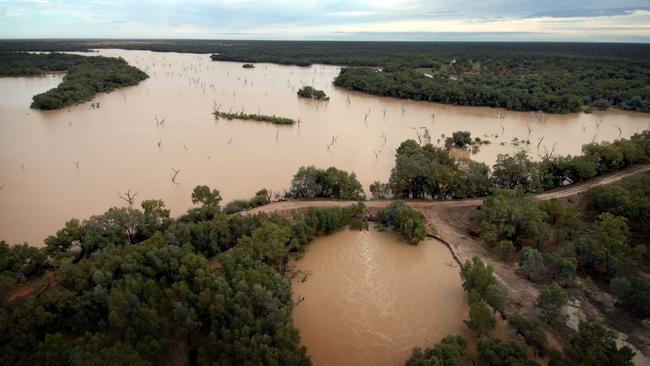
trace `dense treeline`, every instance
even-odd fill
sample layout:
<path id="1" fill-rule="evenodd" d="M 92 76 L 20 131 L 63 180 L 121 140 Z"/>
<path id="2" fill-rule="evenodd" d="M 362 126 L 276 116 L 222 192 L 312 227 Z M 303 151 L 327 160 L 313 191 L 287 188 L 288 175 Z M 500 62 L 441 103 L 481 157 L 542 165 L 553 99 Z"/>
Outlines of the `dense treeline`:
<path id="1" fill-rule="evenodd" d="M 395 162 L 388 183 L 375 182 L 369 188 L 374 198 L 450 199 L 487 196 L 493 189 L 512 189 L 517 188 L 530 193 L 538 192 L 579 182 L 641 163 L 650 161 L 650 131 L 635 134 L 631 139 L 620 139 L 613 142 L 593 143 L 587 144 L 582 147 L 583 154 L 579 156 L 546 156 L 540 161 L 533 161 L 524 150 L 514 154 L 498 154 L 496 162 L 491 170 L 486 164 L 465 159 L 455 160 L 450 155 L 448 149 L 437 147 L 428 142 L 421 145 L 413 140 L 406 140 L 396 149 Z M 463 136 L 462 140 L 470 140 L 468 136 Z M 452 137 L 452 147 L 457 144 Z"/>
<path id="2" fill-rule="evenodd" d="M 71 220 L 58 232 L 47 239 L 45 248 L 0 245 L 0 282 L 2 286 L 0 313 L 0 363 L 16 365 L 52 364 L 63 365 L 149 365 L 166 363 L 179 355 L 191 364 L 240 365 L 274 364 L 279 365 L 310 365 L 309 359 L 291 319 L 291 287 L 285 272 L 288 252 L 300 250 L 314 238 L 349 225 L 361 227 L 363 206 L 355 205 L 345 208 L 313 209 L 289 219 L 273 215 L 227 215 L 220 209 L 220 192 L 200 185 L 193 191 L 192 200 L 197 206 L 177 219 L 172 219 L 163 202 L 158 200 L 142 201 L 142 209 L 116 208 L 83 221 Z"/>
<path id="3" fill-rule="evenodd" d="M 5 40 L 0 43 L 0 51 L 84 51 L 94 48 L 117 48 L 139 50 L 203 53 L 213 53 L 212 60 L 247 62 L 266 62 L 306 66 L 317 63 L 356 66 L 369 66 L 384 67 L 383 72 L 367 69 L 344 69 L 336 80 L 336 85 L 373 94 L 462 105 L 490 106 L 522 111 L 541 110 L 552 113 L 577 112 L 582 106 L 603 109 L 613 105 L 623 109 L 650 112 L 650 46 L 639 44 L 466 42 L 347 42 L 164 40 L 50 40 Z"/>
<path id="4" fill-rule="evenodd" d="M 650 58 L 650 47 L 643 44 L 605 43 L 497 42 L 358 42 L 336 41 L 264 41 L 232 40 L 191 40 L 139 39 L 127 40 L 103 39 L 81 40 L 4 40 L 0 41 L 0 51 L 87 51 L 91 49 L 110 48 L 163 52 L 218 53 L 213 59 L 228 61 L 251 62 L 264 62 L 295 65 L 328 64 L 363 66 L 388 66 L 394 64 L 407 64 L 417 67 L 435 67 L 440 60 L 466 59 L 476 59 L 488 55 L 497 60 L 504 58 L 525 59 L 529 63 L 571 59 L 610 60 L 646 60 Z"/>
<path id="5" fill-rule="evenodd" d="M 597 64 L 587 61 L 564 66 L 538 65 L 539 69 L 521 70 L 532 66 L 528 63 L 511 65 L 503 62 L 502 70 L 486 70 L 486 60 L 466 60 L 468 64 L 456 63 L 426 71 L 427 76 L 420 70 L 406 66 L 387 68 L 382 71 L 368 68 L 343 68 L 333 83 L 337 86 L 376 95 L 468 106 L 485 106 L 520 111 L 542 111 L 550 113 L 567 113 L 580 111 L 584 105 L 590 108 L 606 109 L 611 105 L 627 110 L 643 112 L 650 112 L 650 75 L 647 65 L 637 63 L 631 64 L 621 70 L 615 62 Z"/>
<path id="6" fill-rule="evenodd" d="M 89 100 L 96 94 L 100 92 L 109 92 L 118 88 L 137 84 L 148 77 L 144 72 L 127 64 L 123 59 L 102 57 L 89 57 L 57 53 L 45 54 L 21 53 L 0 53 L 0 76 L 28 76 L 39 75 L 51 72 L 67 72 L 62 82 L 55 88 L 33 97 L 32 108 L 43 109 L 60 109 L 81 102 Z"/>

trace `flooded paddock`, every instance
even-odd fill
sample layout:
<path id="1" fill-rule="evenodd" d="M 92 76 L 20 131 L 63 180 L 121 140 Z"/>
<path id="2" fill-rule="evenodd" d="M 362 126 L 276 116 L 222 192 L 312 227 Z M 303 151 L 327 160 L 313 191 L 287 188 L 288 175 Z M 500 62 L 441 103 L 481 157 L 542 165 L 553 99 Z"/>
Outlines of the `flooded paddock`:
<path id="1" fill-rule="evenodd" d="M 305 67 L 259 64 L 253 69 L 242 69 L 242 63 L 214 62 L 206 55 L 117 50 L 101 50 L 98 55 L 120 57 L 147 72 L 151 77 L 135 86 L 96 96 L 92 101 L 57 111 L 39 111 L 29 109 L 32 96 L 56 86 L 63 76 L 20 78 L 0 78 L 0 187 L 0 239 L 14 243 L 26 241 L 37 246 L 71 217 L 85 218 L 114 206 L 127 205 L 116 192 L 137 191 L 136 202 L 153 198 L 163 199 L 174 215 L 182 214 L 191 204 L 190 195 L 194 186 L 204 184 L 219 189 L 225 201 L 250 197 L 263 186 L 281 194 L 289 185 L 291 177 L 301 165 L 332 166 L 355 172 L 365 189 L 375 180 L 387 180 L 394 163 L 394 150 L 405 138 L 423 139 L 426 127 L 434 144 L 441 144 L 453 131 L 464 130 L 491 142 L 471 157 L 492 165 L 498 153 L 512 153 L 524 148 L 534 157 L 553 149 L 556 154 L 578 154 L 582 143 L 627 137 L 648 127 L 650 119 L 646 114 L 617 111 L 559 115 L 542 115 L 473 107 L 460 107 L 371 96 L 339 89 L 331 85 L 340 67 L 320 65 Z M 216 108 L 226 111 L 268 114 L 300 119 L 299 125 L 283 126 L 237 120 L 215 120 L 211 113 Z M 327 103 L 298 98 L 295 93 L 302 85 L 312 85 L 331 96 Z M 175 183 L 170 180 L 172 169 L 180 170 Z M 513 143 L 514 137 L 531 143 Z"/>

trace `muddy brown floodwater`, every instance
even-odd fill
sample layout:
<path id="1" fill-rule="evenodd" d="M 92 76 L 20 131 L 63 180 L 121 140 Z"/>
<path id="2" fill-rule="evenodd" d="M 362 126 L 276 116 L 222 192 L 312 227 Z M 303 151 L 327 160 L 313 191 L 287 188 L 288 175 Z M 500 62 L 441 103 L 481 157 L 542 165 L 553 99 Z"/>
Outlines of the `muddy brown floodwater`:
<path id="1" fill-rule="evenodd" d="M 430 346 L 450 334 L 469 334 L 463 322 L 469 310 L 461 283 L 458 266 L 445 245 L 428 239 L 414 246 L 399 240 L 396 234 L 374 231 L 352 231 L 346 230 L 316 240 L 309 246 L 303 258 L 292 263 L 300 272 L 292 281 L 294 302 L 301 300 L 293 311 L 294 322 L 301 332 L 302 343 L 306 346 L 314 365 L 398 365 L 404 363 L 414 346 Z"/>
<path id="2" fill-rule="evenodd" d="M 116 50 L 100 50 L 99 55 L 122 57 L 131 64 L 145 70 L 151 78 L 135 86 L 96 96 L 92 101 L 57 111 L 29 110 L 32 95 L 54 87 L 62 76 L 27 78 L 0 78 L 0 187 L 0 238 L 13 243 L 27 241 L 40 247 L 44 238 L 59 228 L 71 217 L 83 218 L 103 212 L 110 207 L 126 205 L 115 192 L 138 191 L 137 200 L 162 198 L 176 216 L 190 207 L 190 192 L 195 185 L 204 184 L 220 189 L 225 201 L 250 197 L 262 186 L 281 193 L 299 166 L 312 164 L 321 167 L 335 166 L 356 173 L 366 189 L 375 180 L 386 180 L 394 163 L 394 152 L 399 143 L 428 129 L 434 144 L 443 142 L 441 135 L 462 129 L 493 142 L 471 157 L 492 165 L 498 154 L 527 149 L 534 157 L 555 146 L 555 153 L 577 154 L 582 143 L 626 137 L 647 127 L 650 118 L 645 114 L 616 111 L 585 114 L 538 116 L 532 113 L 506 112 L 498 117 L 495 109 L 458 107 L 377 97 L 341 90 L 331 85 L 340 67 L 319 65 L 304 67 L 257 64 L 255 69 L 242 69 L 242 63 L 213 62 L 205 55 Z M 241 121 L 215 121 L 211 113 L 215 106 L 225 111 L 271 114 L 302 120 L 299 125 L 291 127 Z M 331 96 L 329 104 L 297 98 L 296 91 L 301 85 L 313 85 Z M 175 185 L 169 175 L 172 169 L 181 169 Z M 515 137 L 520 140 L 531 140 L 530 144 L 511 144 Z M 156 118 L 166 120 L 162 126 L 156 124 Z M 334 136 L 337 141 L 327 149 Z M 535 146 L 541 137 L 540 150 Z M 99 102 L 99 109 L 90 105 Z"/>

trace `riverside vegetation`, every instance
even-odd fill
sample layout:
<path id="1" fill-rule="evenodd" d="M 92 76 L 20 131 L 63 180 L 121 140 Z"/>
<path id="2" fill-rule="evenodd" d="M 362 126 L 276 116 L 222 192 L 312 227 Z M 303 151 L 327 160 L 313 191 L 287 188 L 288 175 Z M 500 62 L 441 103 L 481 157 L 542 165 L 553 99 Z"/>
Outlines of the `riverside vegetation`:
<path id="1" fill-rule="evenodd" d="M 33 76 L 56 72 L 67 72 L 62 82 L 55 88 L 34 96 L 31 107 L 38 109 L 58 109 L 89 100 L 96 94 L 102 92 L 109 92 L 118 88 L 134 85 L 147 78 L 147 74 L 140 70 L 127 64 L 123 59 L 103 57 L 89 57 L 57 53 L 44 54 L 24 53 L 0 53 L 0 76 Z"/>
<path id="2" fill-rule="evenodd" d="M 605 109 L 609 106 L 635 111 L 650 112 L 649 66 L 650 47 L 642 44 L 545 43 L 437 42 L 362 42 L 208 41 L 192 40 L 134 41 L 51 40 L 5 40 L 0 43 L 0 51 L 87 51 L 91 48 L 115 48 L 169 52 L 215 53 L 210 57 L 216 61 L 261 62 L 307 66 L 317 63 L 356 66 L 382 67 L 381 71 L 374 69 L 343 69 L 334 83 L 339 86 L 372 94 L 461 105 L 490 106 L 522 111 L 543 111 L 551 113 L 577 112 L 581 109 Z"/>

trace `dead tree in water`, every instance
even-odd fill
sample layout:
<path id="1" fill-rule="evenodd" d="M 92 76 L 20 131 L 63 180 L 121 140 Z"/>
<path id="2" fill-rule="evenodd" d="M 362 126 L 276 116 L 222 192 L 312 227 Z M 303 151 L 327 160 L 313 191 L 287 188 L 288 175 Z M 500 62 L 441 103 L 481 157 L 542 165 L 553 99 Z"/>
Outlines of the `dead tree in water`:
<path id="1" fill-rule="evenodd" d="M 330 149 L 335 143 L 338 137 L 338 135 L 334 136 L 332 136 L 332 138 L 330 142 L 326 147 L 329 152 Z"/>
<path id="2" fill-rule="evenodd" d="M 300 295 L 298 299 L 294 305 L 295 306 L 296 306 L 305 300 L 306 299 L 302 296 L 301 297 Z"/>
<path id="3" fill-rule="evenodd" d="M 346 101 L 349 106 L 351 103 L 351 101 L 349 95 L 346 96 Z"/>
<path id="4" fill-rule="evenodd" d="M 123 194 L 119 193 L 120 192 L 115 191 L 119 198 L 123 200 L 129 204 L 129 206 L 133 206 L 135 198 L 139 192 L 140 191 L 138 191 L 134 193 L 131 192 L 130 188 L 128 191 Z"/>
<path id="5" fill-rule="evenodd" d="M 73 164 L 78 172 L 79 169 L 79 165 L 80 161 L 73 161 Z"/>
<path id="6" fill-rule="evenodd" d="M 622 134 L 622 130 L 620 126 L 616 125 L 613 126 L 616 127 L 618 129 L 619 133 L 619 136 L 620 138 Z"/>
<path id="7" fill-rule="evenodd" d="M 162 141 L 160 139 L 157 143 L 158 148 L 159 148 L 160 150 L 161 146 Z"/>
<path id="8" fill-rule="evenodd" d="M 382 132 L 379 137 L 383 139 L 383 145 L 381 146 L 385 146 L 387 142 L 387 137 L 385 132 Z"/>
<path id="9" fill-rule="evenodd" d="M 403 105 L 401 106 L 402 116 L 404 115 L 406 111 L 406 107 Z"/>
<path id="10" fill-rule="evenodd" d="M 540 123 L 544 123 L 547 119 L 547 118 L 544 112 L 540 110 L 535 112 L 535 116 L 538 122 Z"/>
<path id="11" fill-rule="evenodd" d="M 155 116 L 155 118 L 157 126 L 163 126 L 165 122 L 166 118 L 166 116 L 161 119 L 163 120 L 159 120 L 157 116 Z"/>
<path id="12" fill-rule="evenodd" d="M 368 112 L 365 113 L 364 118 L 364 122 L 367 122 L 367 119 L 371 112 L 370 108 L 368 111 Z"/>
<path id="13" fill-rule="evenodd" d="M 172 172 L 170 172 L 170 175 L 172 183 L 177 184 L 176 180 L 177 176 L 181 171 L 180 169 L 176 170 L 177 169 L 171 168 Z"/>
<path id="14" fill-rule="evenodd" d="M 529 123 L 527 122 L 528 137 L 529 139 L 531 135 L 534 130 L 534 129 L 531 128 Z"/>
<path id="15" fill-rule="evenodd" d="M 0 190 L 1 190 L 6 186 L 4 184 L 0 186 Z"/>
<path id="16" fill-rule="evenodd" d="M 544 147 L 545 153 L 543 159 L 544 157 L 544 160 L 550 159 L 553 157 L 557 144 L 557 142 L 555 142 L 552 147 L 550 151 L 548 149 L 546 145 Z"/>
<path id="17" fill-rule="evenodd" d="M 541 142 L 544 140 L 544 136 L 542 136 L 538 141 L 537 146 L 537 150 L 539 150 Z"/>
<path id="18" fill-rule="evenodd" d="M 596 127 L 599 128 L 603 121 L 602 118 L 597 118 L 599 119 L 595 120 Z"/>
<path id="19" fill-rule="evenodd" d="M 382 111 L 383 115 L 384 119 L 386 115 L 386 109 L 383 109 Z"/>

